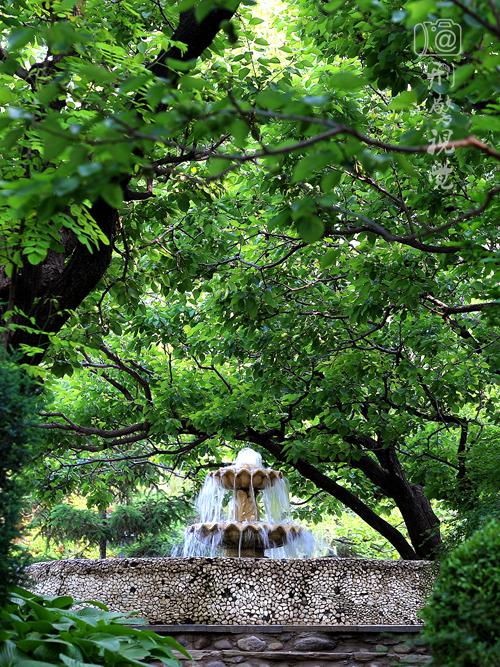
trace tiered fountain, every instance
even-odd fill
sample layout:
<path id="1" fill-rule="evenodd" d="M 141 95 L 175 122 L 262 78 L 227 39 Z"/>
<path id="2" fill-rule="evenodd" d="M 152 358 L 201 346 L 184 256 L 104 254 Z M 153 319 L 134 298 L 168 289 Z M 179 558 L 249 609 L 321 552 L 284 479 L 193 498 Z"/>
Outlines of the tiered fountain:
<path id="1" fill-rule="evenodd" d="M 289 558 L 294 557 L 310 557 L 314 549 L 314 540 L 311 533 L 291 521 L 288 485 L 281 472 L 263 466 L 261 455 L 250 448 L 243 448 L 232 465 L 221 468 L 207 476 L 196 502 L 200 521 L 188 527 L 186 531 L 183 553 L 184 557 L 200 556 L 253 557 Z"/>
<path id="2" fill-rule="evenodd" d="M 270 656 L 272 635 L 267 632 L 257 636 L 255 626 L 287 626 L 286 635 L 274 634 L 283 650 L 279 664 L 312 664 L 306 651 L 315 650 L 315 664 L 331 664 L 324 653 L 319 653 L 310 646 L 338 645 L 338 636 L 333 634 L 331 642 L 316 634 L 319 626 L 373 626 L 410 625 L 419 624 L 417 612 L 428 595 L 435 573 L 434 564 L 420 561 L 392 561 L 326 558 L 309 559 L 315 548 L 311 533 L 292 521 L 286 480 L 280 472 L 264 467 L 260 455 L 249 449 L 242 449 L 233 464 L 208 475 L 196 502 L 200 521 L 187 528 L 183 549 L 174 558 L 112 558 L 104 560 L 78 559 L 37 563 L 26 569 L 34 592 L 52 595 L 71 595 L 80 600 L 100 600 L 113 610 L 138 612 L 153 625 L 169 625 L 168 635 L 176 634 L 184 642 L 194 640 L 192 654 L 198 653 L 200 667 L 207 664 L 201 653 L 212 664 L 233 664 L 237 656 L 248 664 L 254 648 L 259 658 Z M 296 661 L 290 659 L 300 642 L 307 646 Z M 346 639 L 349 653 L 356 636 Z M 310 626 L 309 638 L 303 634 L 304 626 Z M 362 658 L 365 665 L 367 652 L 365 647 Z M 371 651 L 374 640 L 366 644 Z M 208 647 L 205 653 L 198 646 Z"/>

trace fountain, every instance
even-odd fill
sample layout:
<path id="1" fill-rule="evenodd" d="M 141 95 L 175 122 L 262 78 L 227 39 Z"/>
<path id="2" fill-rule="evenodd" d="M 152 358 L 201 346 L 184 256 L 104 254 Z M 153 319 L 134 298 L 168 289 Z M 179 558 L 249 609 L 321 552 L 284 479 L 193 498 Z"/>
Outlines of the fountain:
<path id="1" fill-rule="evenodd" d="M 199 522 L 187 527 L 182 553 L 184 557 L 223 556 L 227 557 L 278 558 L 311 557 L 315 547 L 312 533 L 292 521 L 287 482 L 281 472 L 263 466 L 261 454 L 249 448 L 243 448 L 238 454 L 233 464 L 219 469 L 207 476 L 196 501 Z"/>
<path id="2" fill-rule="evenodd" d="M 288 626 L 287 635 L 294 652 L 300 641 L 309 651 L 311 646 L 338 645 L 337 634 L 330 643 L 316 634 L 320 626 L 326 633 L 334 625 L 344 629 L 348 626 L 414 626 L 419 623 L 418 611 L 429 594 L 435 574 L 435 564 L 421 561 L 392 561 L 332 558 L 310 558 L 318 550 L 310 532 L 292 521 L 287 483 L 281 472 L 265 467 L 259 454 L 251 449 L 242 449 L 232 464 L 207 475 L 196 502 L 198 522 L 187 527 L 183 546 L 175 557 L 147 558 L 71 559 L 32 564 L 26 571 L 32 591 L 48 595 L 71 595 L 80 600 L 99 600 L 115 611 L 138 613 L 153 625 L 169 625 L 169 634 L 179 634 L 183 643 L 191 635 L 197 652 L 199 645 L 211 646 L 217 632 L 222 633 L 226 648 L 219 654 L 218 640 L 208 652 L 210 659 L 221 656 L 227 648 L 228 660 L 218 664 L 233 664 L 236 651 L 249 651 L 252 645 L 261 657 L 271 655 L 270 633 L 247 637 L 244 632 L 257 632 L 256 626 Z M 288 659 L 294 654 L 286 647 L 279 664 L 298 664 Z M 247 628 L 240 636 L 233 634 L 234 627 Z M 316 664 L 331 664 L 326 658 L 317 658 Z M 277 635 L 279 646 L 283 646 L 283 635 Z M 309 636 L 304 636 L 304 626 L 310 629 Z M 199 665 L 208 663 L 200 658 Z"/>

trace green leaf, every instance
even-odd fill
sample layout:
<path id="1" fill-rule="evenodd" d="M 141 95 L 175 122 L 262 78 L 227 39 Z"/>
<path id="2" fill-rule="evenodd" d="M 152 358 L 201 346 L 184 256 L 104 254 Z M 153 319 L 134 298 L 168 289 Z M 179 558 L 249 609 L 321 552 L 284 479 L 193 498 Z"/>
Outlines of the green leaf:
<path id="1" fill-rule="evenodd" d="M 15 663 L 16 667 L 54 667 L 54 662 L 47 662 L 40 660 L 36 660 L 28 658 L 21 657 L 17 657 Z"/>
<path id="2" fill-rule="evenodd" d="M 4 85 L 0 87 L 0 105 L 7 105 L 13 102 L 17 99 L 15 93 L 11 89 Z"/>
<path id="3" fill-rule="evenodd" d="M 256 101 L 258 105 L 264 107 L 275 110 L 279 109 L 287 103 L 288 97 L 277 91 L 270 89 L 266 89 L 257 95 Z"/>
<path id="4" fill-rule="evenodd" d="M 208 172 L 209 176 L 215 177 L 220 175 L 231 165 L 231 161 L 226 159 L 216 158 L 211 158 L 208 162 Z"/>
<path id="5" fill-rule="evenodd" d="M 55 136 L 52 134 L 46 133 L 42 133 L 43 141 L 43 153 L 46 160 L 51 161 L 58 157 L 66 148 L 71 143 L 63 137 Z"/>
<path id="6" fill-rule="evenodd" d="M 5 135 L 2 143 L 5 150 L 10 150 L 18 141 L 25 133 L 25 127 L 16 127 Z"/>
<path id="7" fill-rule="evenodd" d="M 321 257 L 320 261 L 320 265 L 322 268 L 326 268 L 336 263 L 336 262 L 341 252 L 337 249 L 330 249 Z"/>
<path id="8" fill-rule="evenodd" d="M 244 148 L 246 145 L 249 132 L 249 126 L 244 120 L 238 119 L 231 124 L 230 130 L 234 140 L 234 143 L 240 148 Z"/>
<path id="9" fill-rule="evenodd" d="M 44 261 L 47 255 L 48 251 L 48 247 L 44 249 L 40 247 L 41 248 L 30 248 L 26 249 L 25 253 L 30 264 L 35 265 L 39 264 Z"/>
<path id="10" fill-rule="evenodd" d="M 330 192 L 332 188 L 339 184 L 343 173 L 339 170 L 336 171 L 332 171 L 324 175 L 321 180 L 321 188 L 322 192 L 326 193 Z"/>
<path id="11" fill-rule="evenodd" d="M 120 209 L 123 205 L 123 193 L 122 189 L 118 184 L 114 183 L 109 183 L 101 190 L 100 194 L 104 201 L 109 204 L 112 208 L 116 209 Z"/>
<path id="12" fill-rule="evenodd" d="M 180 80 L 179 84 L 182 89 L 189 90 L 203 90 L 206 84 L 201 78 L 190 76 L 183 76 Z"/>
<path id="13" fill-rule="evenodd" d="M 292 176 L 291 182 L 294 183 L 305 180 L 315 172 L 321 169 L 332 161 L 332 154 L 325 152 L 318 152 L 307 155 L 300 160 L 295 167 Z"/>
<path id="14" fill-rule="evenodd" d="M 7 51 L 19 50 L 32 40 L 36 34 L 36 28 L 24 28 L 17 28 L 11 31 L 7 39 Z"/>
<path id="15" fill-rule="evenodd" d="M 117 75 L 115 72 L 110 71 L 103 67 L 92 63 L 86 63 L 77 68 L 80 75 L 85 77 L 92 81 L 97 83 L 104 84 L 114 81 Z"/>
<path id="16" fill-rule="evenodd" d="M 58 83 L 52 82 L 40 87 L 37 91 L 37 96 L 40 103 L 45 106 L 51 102 L 58 96 L 60 89 Z"/>
<path id="17" fill-rule="evenodd" d="M 50 599 L 50 606 L 55 608 L 62 609 L 69 609 L 73 605 L 74 601 L 71 596 L 65 595 L 67 596 L 60 596 Z"/>
<path id="18" fill-rule="evenodd" d="M 296 224 L 298 233 L 304 241 L 311 243 L 320 239 L 324 233 L 324 226 L 321 220 L 316 216 L 311 216 L 306 219 L 300 219 Z"/>
<path id="19" fill-rule="evenodd" d="M 75 191 L 80 185 L 80 180 L 75 176 L 70 177 L 62 179 L 54 179 L 52 188 L 55 195 L 59 197 L 63 197 L 68 194 Z"/>
<path id="20" fill-rule="evenodd" d="M 364 87 L 366 83 L 361 76 L 356 75 L 348 71 L 340 71 L 332 74 L 329 78 L 329 82 L 333 90 L 350 91 L 354 91 Z"/>
<path id="21" fill-rule="evenodd" d="M 101 171 L 102 171 L 102 165 L 97 162 L 88 162 L 78 166 L 77 170 L 80 175 L 85 178 L 88 177 L 93 176 Z"/>
<path id="22" fill-rule="evenodd" d="M 288 225 L 291 219 L 291 212 L 289 208 L 286 208 L 275 215 L 270 219 L 267 226 L 270 231 L 276 228 L 282 228 L 287 225 Z"/>
<path id="23" fill-rule="evenodd" d="M 322 9 L 325 11 L 330 13 L 335 11 L 344 4 L 344 0 L 332 0 L 323 5 Z"/>
<path id="24" fill-rule="evenodd" d="M 472 117 L 471 128 L 473 132 L 477 131 L 486 132 L 500 132 L 500 118 L 497 116 L 489 115 L 475 115 Z"/>
<path id="25" fill-rule="evenodd" d="M 435 10 L 436 4 L 436 0 L 417 0 L 410 2 L 405 6 L 409 15 L 407 22 L 407 25 L 412 26 L 424 20 Z M 426 29 L 430 29 L 428 25 Z"/>
<path id="26" fill-rule="evenodd" d="M 403 110 L 408 108 L 412 106 L 417 100 L 417 95 L 415 91 L 411 90 L 412 91 L 404 91 L 399 94 L 394 98 L 393 98 L 389 104 L 389 108 L 396 110 Z"/>
<path id="27" fill-rule="evenodd" d="M 52 365 L 51 369 L 51 373 L 56 377 L 61 378 L 67 375 L 70 376 L 72 375 L 74 370 L 73 366 L 69 363 L 65 362 L 57 362 Z M 69 599 L 70 603 L 73 599 L 66 596 L 62 598 L 58 598 L 63 601 L 60 603 L 56 603 L 53 600 L 53 606 L 63 608 L 67 608 L 67 606 L 65 607 L 63 603 Z M 59 606 L 62 604 L 63 606 Z"/>

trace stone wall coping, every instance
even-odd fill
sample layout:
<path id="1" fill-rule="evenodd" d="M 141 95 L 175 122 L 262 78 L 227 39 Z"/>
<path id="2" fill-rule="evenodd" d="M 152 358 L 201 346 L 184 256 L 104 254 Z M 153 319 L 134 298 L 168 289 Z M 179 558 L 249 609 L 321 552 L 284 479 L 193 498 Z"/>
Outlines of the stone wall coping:
<path id="1" fill-rule="evenodd" d="M 416 634 L 421 632 L 423 625 L 217 625 L 195 624 L 156 624 L 151 625 L 131 625 L 136 628 L 151 630 L 159 634 L 179 633 L 232 634 L 276 633 L 285 632 L 311 633 L 315 632 L 322 633 L 361 633 L 366 634 L 373 633 Z"/>

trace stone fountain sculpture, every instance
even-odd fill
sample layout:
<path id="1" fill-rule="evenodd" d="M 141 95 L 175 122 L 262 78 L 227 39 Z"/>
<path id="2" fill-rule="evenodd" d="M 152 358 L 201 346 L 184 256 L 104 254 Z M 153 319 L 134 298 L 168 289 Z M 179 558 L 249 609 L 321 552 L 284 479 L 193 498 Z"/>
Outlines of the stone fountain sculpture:
<path id="1" fill-rule="evenodd" d="M 287 483 L 281 472 L 263 466 L 261 455 L 249 448 L 244 448 L 239 453 L 233 464 L 208 475 L 197 499 L 196 506 L 200 521 L 188 527 L 186 531 L 183 553 L 184 557 L 199 556 L 256 557 L 286 558 L 291 557 L 310 557 L 314 549 L 314 540 L 310 532 L 291 520 Z"/>

